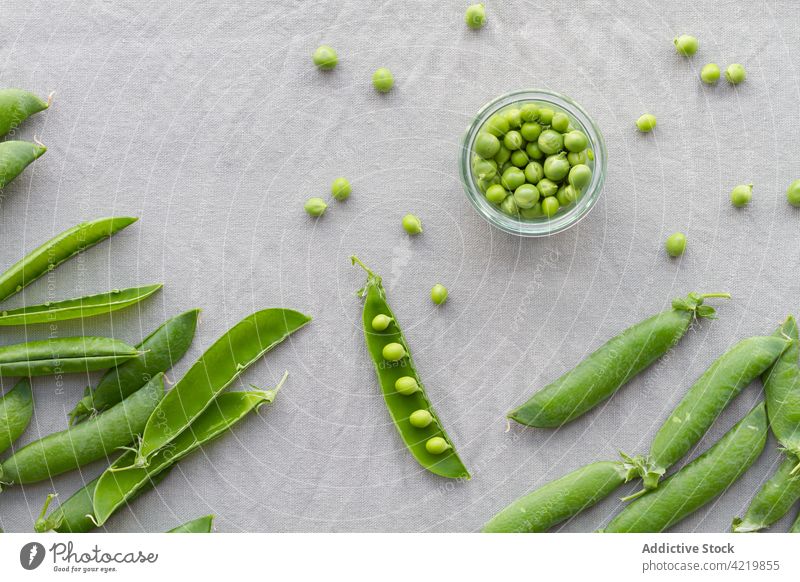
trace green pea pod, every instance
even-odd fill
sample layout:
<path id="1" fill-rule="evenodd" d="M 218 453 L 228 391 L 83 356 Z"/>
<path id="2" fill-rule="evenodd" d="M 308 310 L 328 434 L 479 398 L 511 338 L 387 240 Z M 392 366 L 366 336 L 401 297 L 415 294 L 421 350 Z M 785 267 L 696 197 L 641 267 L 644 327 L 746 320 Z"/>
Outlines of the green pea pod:
<path id="1" fill-rule="evenodd" d="M 138 464 L 146 463 L 148 458 L 183 432 L 214 400 L 228 386 L 245 370 L 290 335 L 310 322 L 311 318 L 296 311 L 276 308 L 259 311 L 243 319 L 222 336 L 206 351 L 167 395 L 159 405 L 145 429 L 139 451 Z"/>
<path id="2" fill-rule="evenodd" d="M 167 533 L 210 533 L 212 529 L 213 523 L 214 515 L 207 515 L 190 521 L 168 531 Z"/>
<path id="3" fill-rule="evenodd" d="M 800 513 L 798 513 L 796 520 L 792 526 L 789 533 L 800 533 Z"/>
<path id="4" fill-rule="evenodd" d="M 689 390 L 656 434 L 647 458 L 638 457 L 632 458 L 625 456 L 632 474 L 637 474 L 642 477 L 645 490 L 655 489 L 668 468 L 685 456 L 696 445 L 722 412 L 742 390 L 769 368 L 788 346 L 788 341 L 782 338 L 767 336 L 755 336 L 738 342 L 714 362 L 701 376 Z"/>
<path id="5" fill-rule="evenodd" d="M 33 412 L 33 400 L 30 380 L 26 378 L 21 380 L 6 394 L 0 400 L 0 453 L 4 452 L 25 430 L 30 422 Z"/>
<path id="6" fill-rule="evenodd" d="M 21 141 L 8 141 L 4 142 L 0 142 L 0 191 L 10 183 L 32 163 L 46 152 L 46 147 L 33 143 Z"/>
<path id="7" fill-rule="evenodd" d="M 695 318 L 714 318 L 715 309 L 702 304 L 706 298 L 717 297 L 729 298 L 728 294 L 701 294 L 692 293 L 687 298 L 674 300 L 671 309 L 636 324 L 610 340 L 570 371 L 535 394 L 524 404 L 509 413 L 508 417 L 517 422 L 529 426 L 545 428 L 558 427 L 582 415 L 613 395 L 617 390 L 671 349 L 684 335 Z"/>
<path id="8" fill-rule="evenodd" d="M 17 127 L 24 121 L 33 115 L 46 109 L 49 107 L 49 101 L 44 101 L 34 94 L 24 90 L 11 88 L 9 89 L 0 90 L 0 137 L 2 137 Z"/>
<path id="9" fill-rule="evenodd" d="M 185 355 L 193 340 L 200 310 L 194 309 L 169 319 L 143 340 L 136 348 L 144 353 L 141 357 L 130 360 L 115 368 L 110 369 L 101 379 L 94 391 L 87 387 L 85 395 L 70 413 L 70 423 L 75 422 L 106 409 L 119 402 L 138 389 L 157 373 L 167 371 Z"/>
<path id="10" fill-rule="evenodd" d="M 63 232 L 29 253 L 0 276 L 0 302 L 19 292 L 26 286 L 72 257 L 104 240 L 138 220 L 131 217 L 108 217 L 80 224 Z M 0 176 L 2 173 L 2 154 L 0 154 Z"/>
<path id="11" fill-rule="evenodd" d="M 756 495 L 749 506 L 744 518 L 734 518 L 731 531 L 738 533 L 755 532 L 770 526 L 788 513 L 791 508 L 800 497 L 800 475 L 793 475 L 792 472 L 799 460 L 789 454 L 779 468 L 763 486 Z"/>
<path id="12" fill-rule="evenodd" d="M 157 375 L 147 385 L 107 411 L 84 423 L 61 432 L 51 434 L 22 448 L 0 465 L 0 482 L 7 484 L 25 484 L 38 482 L 72 470 L 97 460 L 108 457 L 114 450 L 131 444 L 141 432 L 164 392 L 163 375 Z"/>
<path id="13" fill-rule="evenodd" d="M 54 532 L 61 533 L 85 533 L 96 529 L 96 521 L 93 515 L 93 497 L 99 477 L 86 484 L 46 517 L 45 516 L 50 504 L 56 495 L 52 494 L 48 495 L 39 517 L 34 524 L 34 530 L 38 533 Z M 150 489 L 159 483 L 170 472 L 169 468 L 155 477 L 141 489 L 140 494 Z"/>
<path id="14" fill-rule="evenodd" d="M 554 526 L 572 517 L 602 500 L 625 482 L 627 471 L 621 462 L 602 461 L 590 464 L 559 478 L 516 500 L 492 518 L 483 528 L 483 533 L 530 533 L 545 532 Z"/>
<path id="15" fill-rule="evenodd" d="M 223 434 L 250 412 L 265 404 L 273 401 L 278 389 L 267 391 L 230 392 L 222 394 L 214 400 L 214 404 L 201 413 L 192 423 L 190 429 L 183 431 L 165 447 L 156 452 L 149 460 L 149 464 L 145 467 L 135 466 L 136 452 L 130 451 L 121 456 L 101 476 L 94 493 L 93 505 L 95 518 L 99 527 L 120 507 L 124 505 L 134 496 L 152 479 L 204 444 Z"/>
<path id="16" fill-rule="evenodd" d="M 766 398 L 766 404 L 772 431 L 780 443 L 792 456 L 800 458 L 800 368 L 797 361 L 800 357 L 800 342 L 798 338 L 798 328 L 794 318 L 790 315 L 774 335 L 789 338 L 791 343 L 784 353 L 762 377 Z M 794 471 L 800 470 L 799 464 Z"/>
<path id="17" fill-rule="evenodd" d="M 115 311 L 137 304 L 161 289 L 162 284 L 156 284 L 141 287 L 117 290 L 95 295 L 9 310 L 0 311 L 0 326 L 26 325 L 64 321 L 78 318 L 82 319 Z"/>
<path id="18" fill-rule="evenodd" d="M 633 532 L 652 533 L 662 532 L 719 496 L 729 487 L 752 465 L 762 452 L 766 441 L 768 429 L 765 407 L 762 403 L 757 406 L 707 451 L 663 482 L 659 488 L 647 493 L 631 503 L 616 516 L 603 531 L 617 533 Z"/>
<path id="19" fill-rule="evenodd" d="M 404 336 L 387 301 L 380 277 L 376 275 L 355 257 L 351 257 L 353 264 L 359 264 L 368 274 L 367 284 L 359 293 L 364 298 L 363 319 L 365 343 L 373 361 L 385 402 L 397 429 L 407 448 L 422 467 L 439 476 L 450 478 L 470 478 L 469 472 L 457 454 L 453 445 L 429 400 L 415 367 Z M 384 358 L 383 349 L 390 343 L 400 344 L 404 349 L 403 358 L 396 362 L 391 362 Z M 413 377 L 416 390 L 411 394 L 399 392 L 395 385 L 399 378 Z M 422 427 L 411 425 L 411 415 L 418 411 L 427 412 L 430 423 Z M 372 326 L 373 319 L 381 314 L 391 319 L 387 328 L 376 332 Z M 446 444 L 442 451 L 430 452 L 426 445 L 434 439 L 443 439 Z"/>
<path id="20" fill-rule="evenodd" d="M 19 344 L 0 346 L 0 377 L 36 376 L 95 371 L 109 368 L 141 355 L 135 348 L 121 341 L 109 338 L 80 336 L 35 341 Z"/>

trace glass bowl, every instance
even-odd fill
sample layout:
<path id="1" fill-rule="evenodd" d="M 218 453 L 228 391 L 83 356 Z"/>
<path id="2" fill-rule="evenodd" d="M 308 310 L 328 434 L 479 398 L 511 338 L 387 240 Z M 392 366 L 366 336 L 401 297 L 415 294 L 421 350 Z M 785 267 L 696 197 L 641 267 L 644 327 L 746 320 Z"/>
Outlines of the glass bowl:
<path id="1" fill-rule="evenodd" d="M 598 126 L 580 105 L 565 95 L 542 89 L 530 89 L 511 92 L 500 96 L 482 107 L 473 120 L 463 137 L 460 164 L 461 179 L 468 198 L 479 214 L 492 225 L 505 232 L 521 236 L 538 237 L 559 233 L 573 226 L 588 214 L 600 197 L 605 179 L 607 160 L 606 146 Z M 534 102 L 540 105 L 550 105 L 562 110 L 571 118 L 572 124 L 585 133 L 589 141 L 589 148 L 594 152 L 594 160 L 588 164 L 592 169 L 592 179 L 577 201 L 566 209 L 549 218 L 545 217 L 529 219 L 507 215 L 500 210 L 498 206 L 488 201 L 479 187 L 471 169 L 474 140 L 486 121 L 495 113 L 511 104 L 523 104 L 527 102 Z"/>

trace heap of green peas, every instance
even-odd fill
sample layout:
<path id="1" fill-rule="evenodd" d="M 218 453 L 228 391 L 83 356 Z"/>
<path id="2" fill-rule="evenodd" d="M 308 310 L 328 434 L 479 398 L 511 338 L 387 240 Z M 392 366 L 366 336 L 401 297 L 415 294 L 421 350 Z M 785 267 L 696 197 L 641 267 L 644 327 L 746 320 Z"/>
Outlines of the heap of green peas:
<path id="1" fill-rule="evenodd" d="M 549 218 L 574 204 L 592 181 L 592 162 L 594 158 L 587 135 L 576 127 L 566 112 L 550 104 L 528 102 L 509 106 L 493 114 L 482 126 L 472 145 L 472 172 L 478 186 L 489 202 L 498 206 L 501 211 L 509 216 L 527 219 Z"/>

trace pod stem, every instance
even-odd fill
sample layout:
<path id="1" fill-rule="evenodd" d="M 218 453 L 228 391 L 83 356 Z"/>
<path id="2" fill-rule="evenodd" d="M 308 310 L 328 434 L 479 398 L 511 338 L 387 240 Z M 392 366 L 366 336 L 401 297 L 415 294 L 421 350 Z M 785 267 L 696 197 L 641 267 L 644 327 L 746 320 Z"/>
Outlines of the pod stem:
<path id="1" fill-rule="evenodd" d="M 372 277 L 374 277 L 377 275 L 373 271 L 362 262 L 359 258 L 352 254 L 351 259 L 351 264 L 360 266 L 363 269 Z"/>
<path id="2" fill-rule="evenodd" d="M 716 298 L 731 299 L 731 295 L 728 293 L 717 292 L 719 293 L 711 293 L 701 294 L 700 297 L 704 299 L 711 298 Z"/>
<path id="3" fill-rule="evenodd" d="M 634 500 L 642 496 L 646 493 L 648 492 L 648 490 L 643 488 L 635 493 L 631 494 L 631 495 L 620 498 L 621 501 L 626 502 Z"/>
<path id="4" fill-rule="evenodd" d="M 54 530 L 61 523 L 51 524 L 49 519 L 46 518 L 46 514 L 52 501 L 57 497 L 57 494 L 53 493 L 47 495 L 44 505 L 38 517 L 35 522 L 34 527 L 35 531 L 41 533 Z"/>

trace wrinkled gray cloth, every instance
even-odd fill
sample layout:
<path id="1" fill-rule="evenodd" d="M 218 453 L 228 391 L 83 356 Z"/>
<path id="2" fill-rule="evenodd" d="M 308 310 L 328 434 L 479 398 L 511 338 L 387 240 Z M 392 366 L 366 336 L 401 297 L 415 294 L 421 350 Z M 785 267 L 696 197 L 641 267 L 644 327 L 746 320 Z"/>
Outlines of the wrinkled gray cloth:
<path id="1" fill-rule="evenodd" d="M 800 210 L 787 205 L 783 192 L 800 174 L 800 143 L 794 130 L 800 99 L 795 5 L 791 2 L 681 4 L 595 0 L 570 5 L 556 0 L 487 2 L 487 28 L 473 32 L 462 23 L 466 2 L 234 2 L 119 2 L 59 3 L 7 0 L 0 21 L 0 84 L 56 93 L 53 108 L 21 127 L 18 137 L 43 140 L 49 152 L 4 192 L 0 215 L 0 264 L 9 265 L 40 243 L 82 220 L 113 214 L 139 216 L 141 221 L 68 263 L 5 303 L 10 307 L 160 281 L 165 290 L 135 308 L 81 322 L 62 322 L 52 333 L 110 335 L 136 343 L 166 318 L 194 306 L 204 309 L 195 344 L 169 377 L 174 381 L 224 331 L 253 310 L 271 306 L 293 307 L 313 315 L 315 321 L 243 375 L 238 387 L 271 385 L 288 369 L 291 376 L 276 402 L 180 464 L 161 484 L 107 522 L 107 531 L 163 531 L 202 514 L 215 513 L 220 531 L 473 531 L 517 496 L 592 461 L 646 452 L 656 430 L 695 379 L 729 345 L 749 335 L 768 333 L 798 304 Z M 555 237 L 528 240 L 499 233 L 480 218 L 465 198 L 458 176 L 459 139 L 479 107 L 499 94 L 528 86 L 562 91 L 583 105 L 604 130 L 609 158 L 607 182 L 600 202 L 580 225 Z M 705 322 L 682 341 L 671 359 L 643 374 L 601 407 L 558 431 L 506 429 L 505 413 L 626 327 L 664 308 L 687 292 L 729 291 L 735 300 L 718 303 L 720 319 Z M 358 290 L 365 274 L 349 264 L 355 253 L 382 276 L 432 400 L 474 478 L 468 483 L 449 483 L 422 470 L 403 447 L 383 403 L 363 342 Z M 721 498 L 677 525 L 677 531 L 725 531 L 780 459 L 773 439 L 755 466 Z M 48 491 L 65 498 L 104 468 L 98 463 L 48 482 L 0 493 L 0 529 L 29 532 Z M 66 427 L 66 415 L 95 375 L 69 378 L 59 387 L 49 378 L 35 378 L 36 417 L 18 445 Z M 331 181 L 341 174 L 353 183 L 353 196 L 313 221 L 302 210 L 308 196 L 328 196 Z M 750 75 L 740 87 L 701 85 L 698 69 L 711 62 L 742 62 Z M 758 382 L 732 403 L 691 457 L 714 442 L 759 399 Z M 558 529 L 589 532 L 605 524 L 621 505 L 617 494 Z M 322 42 L 336 47 L 341 61 L 333 72 L 318 72 L 309 55 Z M 676 55 L 671 38 L 686 31 L 700 38 L 700 52 L 690 60 Z M 680 261 L 667 258 L 662 241 L 676 229 L 688 234 L 688 250 Z M 371 89 L 371 72 L 383 65 L 393 70 L 397 86 L 385 96 Z M 753 205 L 736 210 L 727 199 L 733 185 L 754 182 Z M 51 329 L 2 328 L 4 344 L 47 336 Z M 410 239 L 399 224 L 406 211 L 422 217 L 424 234 Z M 635 131 L 634 120 L 645 111 L 658 116 L 658 128 L 648 136 Z M 428 289 L 438 281 L 449 287 L 450 298 L 442 308 L 431 304 Z"/>

